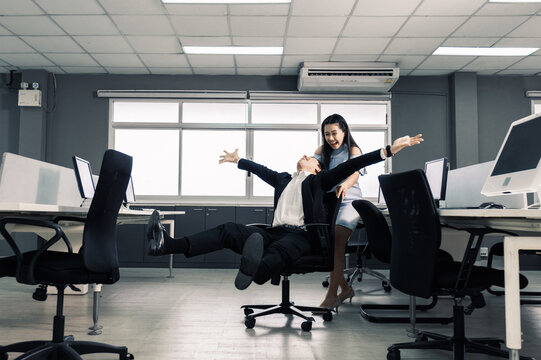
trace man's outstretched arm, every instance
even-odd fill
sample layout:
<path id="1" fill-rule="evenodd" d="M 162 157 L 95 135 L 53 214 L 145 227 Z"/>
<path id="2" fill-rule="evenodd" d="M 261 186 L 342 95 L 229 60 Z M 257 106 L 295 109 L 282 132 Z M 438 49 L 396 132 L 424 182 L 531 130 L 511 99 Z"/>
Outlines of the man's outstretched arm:
<path id="1" fill-rule="evenodd" d="M 237 148 L 235 151 L 230 153 L 224 150 L 225 155 L 220 155 L 219 163 L 229 162 L 237 164 L 238 168 L 242 170 L 245 170 L 254 174 L 270 185 L 274 187 L 278 185 L 281 173 L 279 173 L 264 166 L 249 160 L 245 159 L 239 157 Z"/>

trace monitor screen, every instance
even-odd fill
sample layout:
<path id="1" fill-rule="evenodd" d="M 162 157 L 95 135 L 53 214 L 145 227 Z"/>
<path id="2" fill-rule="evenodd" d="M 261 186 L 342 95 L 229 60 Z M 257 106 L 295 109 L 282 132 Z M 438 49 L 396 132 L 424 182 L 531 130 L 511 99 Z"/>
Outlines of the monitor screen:
<path id="1" fill-rule="evenodd" d="M 434 200 L 445 200 L 446 192 L 447 180 L 448 166 L 448 162 L 447 158 L 441 158 L 436 160 L 426 162 L 424 170 L 432 193 Z"/>
<path id="2" fill-rule="evenodd" d="M 125 195 L 125 199 L 124 199 L 126 204 L 132 204 L 136 202 L 135 192 L 134 189 L 133 184 L 132 177 L 130 176 Z"/>
<path id="3" fill-rule="evenodd" d="M 72 157 L 74 169 L 80 194 L 83 199 L 93 198 L 95 189 L 90 163 L 86 160 L 83 159 L 76 156 Z"/>
<path id="4" fill-rule="evenodd" d="M 482 193 L 490 196 L 495 195 L 519 193 L 534 192 L 538 191 L 541 184 L 541 141 L 538 140 L 541 133 L 541 114 L 535 114 L 515 121 L 511 125 L 497 155 L 494 165 L 490 173 L 483 186 Z"/>

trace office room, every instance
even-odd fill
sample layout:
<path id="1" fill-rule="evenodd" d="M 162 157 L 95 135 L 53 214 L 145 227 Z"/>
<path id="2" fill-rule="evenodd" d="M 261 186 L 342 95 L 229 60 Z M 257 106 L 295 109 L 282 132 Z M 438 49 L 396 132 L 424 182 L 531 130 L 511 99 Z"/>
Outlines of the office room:
<path id="1" fill-rule="evenodd" d="M 541 359 L 541 262 L 536 251 L 541 248 L 539 117 L 541 110 L 541 1 L 459 0 L 209 0 L 0 0 L 0 304 L 0 359 L 335 359 Z M 389 194 L 406 194 L 415 182 L 422 188 L 424 216 L 406 218 L 408 201 Z M 271 243 L 295 238 L 310 248 L 295 258 Z M 203 247 L 212 230 L 242 229 L 234 239 Z M 510 190 L 488 182 L 511 173 L 521 175 L 524 182 Z M 435 159 L 443 166 L 436 191 L 427 170 Z M 417 251 L 399 245 L 419 238 L 429 241 Z M 252 304 L 272 304 L 279 313 L 257 316 L 262 308 Z M 295 183 L 301 200 L 283 200 Z M 417 220 L 431 235 L 406 230 Z M 345 208 L 354 216 L 346 227 L 339 209 Z M 279 263 L 269 267 L 265 259 L 278 252 Z M 295 223 L 283 219 L 297 208 Z M 305 183 L 313 190 L 307 206 Z M 375 252 L 387 240 L 384 257 Z M 381 221 L 369 221 L 367 208 Z M 277 174 L 287 183 L 268 180 Z"/>

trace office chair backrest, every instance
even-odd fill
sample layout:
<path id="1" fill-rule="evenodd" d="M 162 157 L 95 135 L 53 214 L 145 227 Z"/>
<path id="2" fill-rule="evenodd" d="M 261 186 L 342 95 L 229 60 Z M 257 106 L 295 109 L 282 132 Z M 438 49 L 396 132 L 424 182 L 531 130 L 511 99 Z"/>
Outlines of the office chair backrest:
<path id="1" fill-rule="evenodd" d="M 389 265 L 391 256 L 391 234 L 386 220 L 381 212 L 372 202 L 365 200 L 355 200 L 351 203 L 359 214 L 363 222 L 367 237 L 368 245 L 371 253 L 380 261 Z"/>
<path id="2" fill-rule="evenodd" d="M 390 277 L 392 286 L 407 294 L 427 298 L 431 296 L 433 291 L 434 271 L 437 257 L 437 253 L 441 240 L 441 230 L 439 218 L 425 174 L 421 169 L 404 172 L 378 176 L 384 194 L 392 225 L 392 239 Z"/>
<path id="3" fill-rule="evenodd" d="M 98 184 L 88 212 L 83 235 L 83 246 L 81 250 L 86 268 L 91 271 L 106 273 L 118 268 L 118 259 L 116 239 L 116 230 L 118 213 L 123 200 L 132 169 L 132 157 L 114 150 L 107 150 L 104 155 L 100 171 Z"/>

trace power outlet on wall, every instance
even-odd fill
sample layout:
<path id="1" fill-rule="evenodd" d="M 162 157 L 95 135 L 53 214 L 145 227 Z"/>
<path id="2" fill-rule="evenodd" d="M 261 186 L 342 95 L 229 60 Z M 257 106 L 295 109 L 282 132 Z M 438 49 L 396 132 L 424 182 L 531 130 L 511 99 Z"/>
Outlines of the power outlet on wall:
<path id="1" fill-rule="evenodd" d="M 479 253 L 482 258 L 484 258 L 488 257 L 488 247 L 481 247 Z"/>

